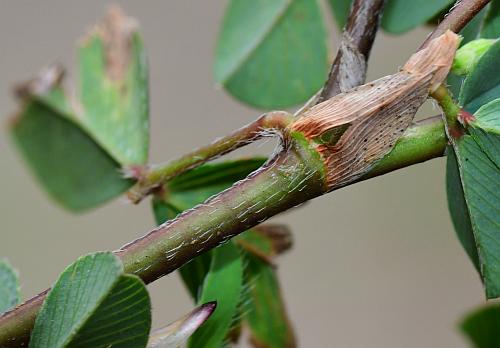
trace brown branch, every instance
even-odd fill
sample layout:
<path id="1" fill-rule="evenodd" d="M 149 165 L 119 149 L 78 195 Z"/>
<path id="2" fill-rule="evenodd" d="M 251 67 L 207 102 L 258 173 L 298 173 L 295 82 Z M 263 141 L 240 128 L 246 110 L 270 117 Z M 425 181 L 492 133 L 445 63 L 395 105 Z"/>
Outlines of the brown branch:
<path id="1" fill-rule="evenodd" d="M 365 80 L 367 62 L 375 37 L 382 12 L 384 0 L 354 0 L 352 4 L 348 20 L 343 32 L 341 44 L 336 57 L 333 63 L 327 80 L 315 103 L 319 103 L 330 98 L 335 95 L 357 86 L 363 84 Z"/>
<path id="2" fill-rule="evenodd" d="M 475 15 L 483 9 L 491 0 L 457 0 L 455 4 L 450 11 L 433 31 L 427 37 L 420 47 L 420 49 L 424 48 L 431 40 L 443 34 L 448 30 L 458 33 L 461 30 L 473 19 Z"/>

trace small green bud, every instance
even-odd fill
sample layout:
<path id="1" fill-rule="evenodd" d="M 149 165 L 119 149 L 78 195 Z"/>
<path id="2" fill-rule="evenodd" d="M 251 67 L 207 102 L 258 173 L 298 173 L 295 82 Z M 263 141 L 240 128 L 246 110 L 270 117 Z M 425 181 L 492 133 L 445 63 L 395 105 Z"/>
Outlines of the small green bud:
<path id="1" fill-rule="evenodd" d="M 471 72 L 474 67 L 483 54 L 490 48 L 493 43 L 495 43 L 496 39 L 478 39 L 469 42 L 457 50 L 451 69 L 451 73 L 452 72 L 457 75 L 462 76 L 466 75 Z"/>

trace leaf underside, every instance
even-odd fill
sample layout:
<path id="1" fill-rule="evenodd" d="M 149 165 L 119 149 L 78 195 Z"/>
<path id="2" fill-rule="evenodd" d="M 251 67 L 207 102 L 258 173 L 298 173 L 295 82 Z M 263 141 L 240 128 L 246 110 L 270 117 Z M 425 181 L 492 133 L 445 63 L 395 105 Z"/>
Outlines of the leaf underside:
<path id="1" fill-rule="evenodd" d="M 498 67 L 500 63 L 500 41 L 497 41 L 480 59 L 471 73 L 465 80 L 460 93 L 459 100 L 460 104 L 470 113 L 475 113 L 481 106 L 486 104 L 495 99 L 500 98 L 500 74 L 498 74 Z"/>
<path id="2" fill-rule="evenodd" d="M 150 299 L 144 284 L 137 276 L 123 274 L 123 267 L 119 259 L 110 252 L 101 252 L 82 257 L 66 269 L 61 275 L 47 296 L 36 319 L 30 342 L 29 348 L 48 347 L 121 347 L 125 348 L 140 347 L 145 347 L 147 343 L 151 322 Z"/>
<path id="3" fill-rule="evenodd" d="M 194 348 L 200 347 L 213 348 L 220 348 L 225 339 L 238 305 L 240 298 L 243 276 L 243 266 L 241 257 L 238 249 L 231 241 L 213 250 L 211 261 L 210 268 L 203 282 L 201 293 L 198 303 L 201 304 L 212 301 L 217 301 L 218 304 L 217 309 L 207 321 L 191 336 L 188 346 Z"/>
<path id="4" fill-rule="evenodd" d="M 130 36 L 130 49 L 128 63 L 128 67 L 119 80 L 115 80 L 110 77 L 106 63 L 106 46 L 100 34 L 96 34 L 86 39 L 79 49 L 80 85 L 81 116 L 82 121 L 99 142 L 117 161 L 123 165 L 143 164 L 147 162 L 149 139 L 149 110 L 147 65 L 142 40 L 138 33 L 134 32 Z"/>
<path id="5" fill-rule="evenodd" d="M 120 194 L 129 188 L 131 184 L 130 180 L 123 179 L 120 170 L 120 165 L 103 150 L 87 133 L 71 120 L 52 108 L 39 101 L 34 100 L 26 104 L 21 114 L 15 119 L 11 129 L 14 141 L 38 180 L 54 200 L 66 208 L 76 212 L 86 210 L 104 202 Z"/>
<path id="6" fill-rule="evenodd" d="M 480 58 L 471 72 L 466 78 L 461 90 L 459 100 L 466 110 L 474 114 L 475 119 L 467 128 L 467 133 L 461 137 L 452 141 L 454 152 L 450 151 L 447 172 L 447 185 L 449 206 L 453 222 L 461 243 L 481 275 L 485 286 L 486 296 L 490 298 L 500 297 L 500 226 L 500 98 L 500 81 L 496 72 L 500 59 L 500 46 L 497 42 Z"/>
<path id="7" fill-rule="evenodd" d="M 246 253 L 246 259 L 247 261 L 245 269 L 246 280 L 249 290 L 247 295 L 248 299 L 247 312 L 245 316 L 245 320 L 248 324 L 251 334 L 251 340 L 255 346 L 260 347 L 272 348 L 277 347 L 295 347 L 296 345 L 293 329 L 290 323 L 287 315 L 276 272 L 271 265 L 254 255 Z"/>
<path id="8" fill-rule="evenodd" d="M 79 88 L 65 89 L 63 85 L 64 70 L 60 67 L 54 66 L 42 70 L 36 78 L 19 86 L 17 90 L 21 100 L 21 110 L 13 121 L 12 133 L 15 141 L 30 167 L 48 193 L 64 207 L 75 212 L 87 210 L 115 197 L 129 188 L 132 182 L 122 178 L 121 170 L 124 166 L 144 164 L 147 160 L 149 129 L 147 70 L 144 48 L 134 20 L 126 15 L 116 7 L 112 7 L 102 22 L 96 26 L 79 44 Z"/>
<path id="9" fill-rule="evenodd" d="M 15 270 L 13 269 L 7 261 L 0 260 L 0 315 L 6 311 L 11 309 L 19 303 L 19 288 L 18 277 Z"/>

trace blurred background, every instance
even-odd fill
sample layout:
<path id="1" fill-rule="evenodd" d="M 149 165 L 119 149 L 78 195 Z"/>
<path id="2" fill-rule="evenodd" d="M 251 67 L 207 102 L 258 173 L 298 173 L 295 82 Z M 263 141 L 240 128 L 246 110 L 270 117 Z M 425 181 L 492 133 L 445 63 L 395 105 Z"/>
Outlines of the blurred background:
<path id="1" fill-rule="evenodd" d="M 462 314 L 484 301 L 480 280 L 455 236 L 447 210 L 444 180 L 445 159 L 438 159 L 348 187 L 317 199 L 299 208 L 276 217 L 271 221 L 289 224 L 293 228 L 295 244 L 293 249 L 279 259 L 279 274 L 288 308 L 301 347 L 466 347 L 467 343 L 455 327 Z M 154 226 L 149 201 L 133 207 L 122 198 L 89 213 L 73 215 L 56 206 L 37 185 L 10 141 L 7 131 L 8 119 L 17 108 L 10 91 L 15 82 L 29 78 L 45 65 L 61 61 L 72 71 L 74 54 L 74 42 L 103 15 L 108 2 L 94 0 L 80 1 L 28 1 L 0 0 L 0 113 L 3 125 L 0 137 L 0 215 L 1 219 L 0 256 L 8 259 L 20 272 L 23 298 L 27 299 L 50 285 L 65 267 L 79 256 L 92 251 L 114 249 L 142 235 Z M 214 84 L 212 76 L 213 55 L 217 33 L 227 1 L 117 1 L 128 13 L 139 20 L 150 62 L 151 128 L 150 162 L 156 163 L 165 161 L 212 140 L 255 119 L 261 111 L 248 108 L 234 100 Z M 395 72 L 425 37 L 430 28 L 421 28 L 399 37 L 379 33 L 371 56 L 368 78 L 373 79 Z M 154 310 L 154 326 L 163 325 L 190 310 L 192 304 L 176 273 L 159 280 L 150 286 Z M 328 26 L 333 35 L 330 44 L 332 58 L 338 43 L 338 33 L 327 12 Z M 238 153 L 270 153 L 272 143 Z M 430 117 L 438 112 L 429 102 L 419 113 Z"/>

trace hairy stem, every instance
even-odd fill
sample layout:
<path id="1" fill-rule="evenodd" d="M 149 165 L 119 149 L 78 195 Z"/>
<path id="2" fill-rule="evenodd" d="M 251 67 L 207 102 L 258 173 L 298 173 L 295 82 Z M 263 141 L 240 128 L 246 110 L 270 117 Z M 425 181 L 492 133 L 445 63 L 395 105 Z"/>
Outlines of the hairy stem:
<path id="1" fill-rule="evenodd" d="M 141 238 L 121 248 L 116 253 L 123 261 L 126 272 L 136 274 L 148 283 L 180 267 L 197 255 L 215 247 L 223 242 L 272 216 L 324 193 L 323 164 L 315 150 L 309 147 L 308 143 L 299 139 L 293 139 L 290 145 L 267 164 L 244 180 L 235 184 L 232 188 L 213 197 L 204 203 L 182 214 Z"/>
<path id="2" fill-rule="evenodd" d="M 296 139 L 290 148 L 246 180 L 194 209 L 183 214 L 173 221 L 159 227 L 143 237 L 116 251 L 123 260 L 127 271 L 139 275 L 145 282 L 150 282 L 165 274 L 171 272 L 200 253 L 216 246 L 222 241 L 255 225 L 265 219 L 323 193 L 321 167 L 318 160 L 300 140 Z M 357 181 L 360 181 L 444 155 L 446 143 L 442 121 L 438 118 L 434 117 L 409 128 L 390 153 L 386 156 L 366 175 Z M 45 291 L 0 317 L 0 347 L 17 347 L 27 342 L 37 314 L 46 294 Z M 210 229 L 214 232 L 211 236 L 201 236 Z M 265 207 L 260 204 L 265 203 Z"/>
<path id="3" fill-rule="evenodd" d="M 127 194 L 130 200 L 134 203 L 138 203 L 147 195 L 167 181 L 172 178 L 179 175 L 192 168 L 200 165 L 216 157 L 223 155 L 236 149 L 244 146 L 260 138 L 265 135 L 265 131 L 278 130 L 283 130 L 292 120 L 291 115 L 285 112 L 277 111 L 266 113 L 253 122 L 230 134 L 221 138 L 206 146 L 200 148 L 194 151 L 168 163 L 151 168 L 132 168 L 128 169 L 129 175 L 137 179 L 137 183 L 131 188 Z"/>
<path id="4" fill-rule="evenodd" d="M 464 115 L 464 123 L 468 122 L 468 117 L 473 117 L 473 116 L 464 111 L 455 101 L 451 93 L 447 87 L 441 84 L 431 95 L 439 104 L 443 112 L 443 116 L 445 123 L 445 131 L 447 135 L 449 140 L 453 143 L 455 139 L 460 138 L 463 134 L 463 127 L 460 123 L 459 118 Z"/>
<path id="5" fill-rule="evenodd" d="M 291 147 L 249 178 L 194 209 L 181 215 L 178 219 L 161 226 L 144 237 L 132 242 L 116 252 L 122 259 L 128 272 L 137 274 L 148 282 L 172 271 L 200 253 L 214 247 L 225 240 L 282 211 L 322 194 L 322 169 L 308 147 L 296 139 Z M 410 127 L 388 155 L 383 158 L 374 168 L 356 182 L 444 155 L 446 139 L 442 120 L 433 118 Z M 37 314 L 46 294 L 45 291 L 0 317 L 0 347 L 17 347 L 26 345 Z M 163 176 L 175 175 L 209 159 L 231 150 L 238 144 L 244 144 L 257 135 L 252 129 L 261 129 L 261 125 L 255 128 L 251 125 L 245 129 L 232 134 L 235 138 L 227 137 L 218 145 L 212 145 L 197 152 L 203 156 L 197 163 L 196 152 L 190 159 L 178 160 L 177 165 L 167 166 L 163 173 L 157 177 L 143 192 L 153 189 L 162 182 Z M 464 0 L 455 7 L 444 21 L 439 25 L 422 46 L 426 45 L 430 38 L 437 37 L 447 29 L 458 31 L 482 8 L 489 2 L 485 0 Z M 199 231 L 206 231 L 214 228 L 214 237 L 202 236 Z M 269 204 L 256 210 L 261 201 L 270 199 Z M 299 185 L 292 185 L 294 178 L 303 182 Z M 300 172 L 290 171 L 294 167 Z M 276 196 L 269 198 L 276 192 Z"/>
<path id="6" fill-rule="evenodd" d="M 327 81 L 315 103 L 318 103 L 348 89 L 353 88 L 365 82 L 366 62 L 375 38 L 382 11 L 384 0 L 354 0 L 344 32 L 341 46 L 333 63 Z M 265 114 L 255 121 L 227 136 L 221 138 L 210 144 L 171 162 L 152 168 L 132 168 L 128 171 L 131 176 L 137 179 L 137 183 L 126 194 L 133 203 L 138 203 L 145 197 L 166 181 L 192 168 L 250 143 L 261 137 L 264 130 L 276 129 L 283 130 L 292 120 L 289 114 L 277 111 Z"/>
<path id="7" fill-rule="evenodd" d="M 461 108 L 454 100 L 450 92 L 446 86 L 440 85 L 435 91 L 430 94 L 439 104 L 445 116 L 447 123 L 452 126 L 458 126 L 458 116 L 460 112 Z"/>

